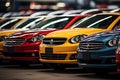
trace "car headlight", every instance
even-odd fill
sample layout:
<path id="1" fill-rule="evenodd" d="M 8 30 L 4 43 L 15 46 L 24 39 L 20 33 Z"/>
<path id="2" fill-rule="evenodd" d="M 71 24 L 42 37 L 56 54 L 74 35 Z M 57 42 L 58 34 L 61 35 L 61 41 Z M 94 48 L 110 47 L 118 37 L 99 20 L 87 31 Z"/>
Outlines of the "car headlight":
<path id="1" fill-rule="evenodd" d="M 118 38 L 114 38 L 108 41 L 108 46 L 112 47 L 113 46 L 117 46 L 118 40 Z"/>
<path id="2" fill-rule="evenodd" d="M 45 36 L 45 34 L 41 34 L 40 36 L 39 34 L 39 40 L 43 41 L 43 40 Z"/>
<path id="3" fill-rule="evenodd" d="M 42 35 L 38 35 L 33 37 L 28 40 L 29 42 L 33 42 L 42 41 L 45 36 L 44 34 L 40 34 Z"/>
<path id="4" fill-rule="evenodd" d="M 2 41 L 6 41 L 4 40 L 8 37 L 6 36 L 0 36 L 0 42 Z"/>
<path id="5" fill-rule="evenodd" d="M 82 35 L 78 35 L 73 37 L 68 41 L 73 44 L 74 44 L 79 42 L 88 35 L 82 34 Z"/>

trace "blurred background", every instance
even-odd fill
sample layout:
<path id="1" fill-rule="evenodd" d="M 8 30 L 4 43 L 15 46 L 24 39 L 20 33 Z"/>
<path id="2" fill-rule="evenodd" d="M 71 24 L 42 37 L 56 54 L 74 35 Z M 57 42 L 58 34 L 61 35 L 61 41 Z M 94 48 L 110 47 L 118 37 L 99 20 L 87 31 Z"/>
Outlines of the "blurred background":
<path id="1" fill-rule="evenodd" d="M 99 8 L 110 8 L 108 9 L 119 8 L 120 6 L 120 0 L 0 0 L 0 12 L 3 12 L 1 13 L 6 12 L 4 13 L 9 12 L 25 12 L 32 13 L 38 11 L 48 11 L 63 10 L 69 10 L 84 9 Z"/>

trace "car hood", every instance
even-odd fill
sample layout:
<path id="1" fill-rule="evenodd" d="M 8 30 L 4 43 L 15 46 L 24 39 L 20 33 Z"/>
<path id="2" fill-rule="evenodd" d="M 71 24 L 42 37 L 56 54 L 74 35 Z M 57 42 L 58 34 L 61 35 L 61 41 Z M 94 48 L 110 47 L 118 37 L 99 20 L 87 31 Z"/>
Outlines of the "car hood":
<path id="1" fill-rule="evenodd" d="M 0 36 L 8 36 L 16 32 L 28 30 L 26 29 L 22 30 L 24 29 L 16 29 L 14 30 L 6 30 L 0 31 Z"/>
<path id="2" fill-rule="evenodd" d="M 10 36 L 10 37 L 15 38 L 30 38 L 37 35 L 44 34 L 48 34 L 49 32 L 56 31 L 56 29 L 31 29 L 33 30 L 21 31 L 16 33 Z"/>
<path id="3" fill-rule="evenodd" d="M 64 37 L 67 38 L 65 37 L 70 38 L 74 36 L 83 34 L 88 35 L 93 34 L 99 32 L 106 31 L 106 29 L 102 29 L 92 28 L 74 28 L 76 29 L 71 29 L 61 30 L 49 33 L 50 34 L 46 35 L 46 38 L 53 37 Z"/>
<path id="4" fill-rule="evenodd" d="M 104 42 L 116 37 L 120 35 L 120 31 L 116 31 L 112 30 L 113 31 L 107 31 L 94 34 L 87 37 L 82 40 L 84 41 L 104 41 Z"/>

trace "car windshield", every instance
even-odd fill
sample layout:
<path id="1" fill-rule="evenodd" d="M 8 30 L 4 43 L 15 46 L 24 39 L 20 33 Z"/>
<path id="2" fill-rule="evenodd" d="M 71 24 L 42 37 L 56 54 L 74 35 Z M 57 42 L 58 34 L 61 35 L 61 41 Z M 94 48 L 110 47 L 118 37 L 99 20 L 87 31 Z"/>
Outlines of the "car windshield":
<path id="1" fill-rule="evenodd" d="M 7 19 L 0 21 L 0 26 L 7 22 L 13 20 L 11 19 Z"/>
<path id="2" fill-rule="evenodd" d="M 14 19 L 12 20 L 11 20 L 2 25 L 1 24 L 1 28 L 5 29 L 9 29 L 14 25 L 21 20 L 23 19 Z"/>
<path id="3" fill-rule="evenodd" d="M 34 20 L 35 20 L 34 17 L 33 19 L 29 19 L 24 22 L 21 24 L 15 27 L 15 29 L 21 28 Z"/>
<path id="4" fill-rule="evenodd" d="M 25 28 L 29 28 L 35 25 L 43 19 L 41 18 L 30 18 L 28 19 L 19 25 L 14 28 L 14 29 Z"/>
<path id="5" fill-rule="evenodd" d="M 72 16 L 68 16 L 70 17 L 67 16 L 65 17 L 56 17 L 45 20 L 42 21 L 32 28 L 32 29 L 35 28 L 45 29 L 50 28 L 60 28 L 60 29 L 64 28 L 64 27 L 72 18 Z"/>
<path id="6" fill-rule="evenodd" d="M 78 24 L 73 25 L 71 28 L 96 28 L 105 29 L 119 16 L 115 15 L 114 16 L 112 15 L 93 15 L 93 16 L 82 19 L 79 23 L 77 21 Z"/>

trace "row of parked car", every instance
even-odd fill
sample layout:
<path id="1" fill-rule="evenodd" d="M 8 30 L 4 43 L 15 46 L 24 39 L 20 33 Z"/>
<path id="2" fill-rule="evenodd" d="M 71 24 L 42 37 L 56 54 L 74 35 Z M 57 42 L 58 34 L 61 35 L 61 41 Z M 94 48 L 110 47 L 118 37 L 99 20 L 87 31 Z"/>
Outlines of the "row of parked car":
<path id="1" fill-rule="evenodd" d="M 69 67 L 78 67 L 84 68 L 90 70 L 94 70 L 96 74 L 97 73 L 101 73 L 102 70 L 102 74 L 107 72 L 116 71 L 116 70 L 120 72 L 120 44 L 119 39 L 120 33 L 120 15 L 119 11 L 115 12 L 114 11 L 116 10 L 111 10 L 113 11 L 98 13 L 93 12 L 92 13 L 68 15 L 50 16 L 30 17 L 14 18 L 1 18 L 0 23 L 4 28 L 1 28 L 0 35 L 0 58 L 3 60 L 9 60 L 9 62 L 16 63 L 23 66 L 27 66 L 30 64 L 37 63 L 41 63 L 45 65 L 47 65 L 56 70 L 62 70 Z M 11 19 L 11 20 L 3 24 L 1 23 L 4 21 L 9 19 Z M 5 29 L 4 25 L 8 27 L 10 26 L 10 23 L 12 27 Z M 106 10 L 108 9 L 103 9 Z"/>

